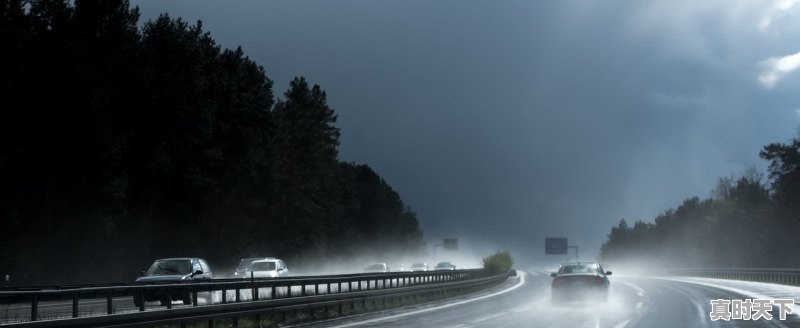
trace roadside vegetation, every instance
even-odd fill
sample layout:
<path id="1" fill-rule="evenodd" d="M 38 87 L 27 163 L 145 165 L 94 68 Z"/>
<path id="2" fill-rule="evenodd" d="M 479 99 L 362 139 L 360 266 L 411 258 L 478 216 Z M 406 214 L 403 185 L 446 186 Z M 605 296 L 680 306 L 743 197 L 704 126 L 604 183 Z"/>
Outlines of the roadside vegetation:
<path id="1" fill-rule="evenodd" d="M 488 271 L 492 273 L 501 273 L 506 272 L 512 268 L 514 262 L 512 257 L 508 251 L 497 251 L 497 252 L 483 259 L 483 268 Z"/>
<path id="2" fill-rule="evenodd" d="M 614 264 L 635 264 L 642 268 L 689 267 L 729 267 L 784 268 L 800 266 L 800 257 L 796 257 L 796 250 L 800 248 L 800 166 L 800 138 L 796 138 L 787 143 L 775 143 L 765 146 L 759 155 L 770 163 L 766 177 L 754 168 L 746 170 L 741 176 L 720 178 L 716 187 L 708 198 L 693 197 L 685 200 L 682 204 L 659 215 L 651 222 L 637 221 L 631 225 L 624 219 L 612 228 L 607 241 L 601 248 L 600 257 L 603 262 Z"/>
<path id="3" fill-rule="evenodd" d="M 131 281 L 157 257 L 198 256 L 206 258 L 217 273 L 234 267 L 240 258 L 258 255 L 280 257 L 290 262 L 308 252 L 332 260 L 346 257 L 366 247 L 375 254 L 417 254 L 424 246 L 415 213 L 405 205 L 390 185 L 368 166 L 338 160 L 339 132 L 337 117 L 322 88 L 298 77 L 290 81 L 288 89 L 278 97 L 265 70 L 239 49 L 222 49 L 199 22 L 192 24 L 168 15 L 140 24 L 138 9 L 121 0 L 4 0 L 0 2 L 0 39 L 4 56 L 0 68 L 0 274 L 11 274 L 12 284 L 34 284 Z"/>

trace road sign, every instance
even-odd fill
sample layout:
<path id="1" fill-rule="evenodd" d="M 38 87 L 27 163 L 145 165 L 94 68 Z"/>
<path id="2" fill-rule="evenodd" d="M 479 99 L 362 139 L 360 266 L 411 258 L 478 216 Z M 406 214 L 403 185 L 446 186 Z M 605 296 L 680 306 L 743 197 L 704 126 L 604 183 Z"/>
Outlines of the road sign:
<path id="1" fill-rule="evenodd" d="M 458 239 L 444 239 L 443 242 L 443 249 L 446 250 L 458 250 Z"/>
<path id="2" fill-rule="evenodd" d="M 568 242 L 567 238 L 545 238 L 545 254 L 552 255 L 559 255 L 568 253 Z"/>

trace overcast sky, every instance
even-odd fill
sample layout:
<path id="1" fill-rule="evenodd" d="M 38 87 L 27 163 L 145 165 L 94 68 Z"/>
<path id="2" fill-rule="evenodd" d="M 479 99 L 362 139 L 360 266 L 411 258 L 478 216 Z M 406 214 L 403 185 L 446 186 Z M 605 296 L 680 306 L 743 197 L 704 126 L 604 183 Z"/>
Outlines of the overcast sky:
<path id="1" fill-rule="evenodd" d="M 327 91 L 330 105 L 338 112 L 341 135 L 340 159 L 373 166 L 417 213 L 427 239 L 456 236 L 471 247 L 510 249 L 526 259 L 543 258 L 543 237 L 562 236 L 581 247 L 581 254 L 593 256 L 619 219 L 652 221 L 656 215 L 692 196 L 707 197 L 718 177 L 736 174 L 753 165 L 763 171 L 767 165 L 757 157 L 762 145 L 795 137 L 800 119 L 800 71 L 800 5 L 797 1 L 731 0 L 568 1 L 408 1 L 295 1 L 244 1 L 135 1 L 145 21 L 165 12 L 191 21 L 202 20 L 204 28 L 225 48 L 241 47 L 275 82 L 275 94 L 282 94 L 294 76 L 302 75 Z"/>

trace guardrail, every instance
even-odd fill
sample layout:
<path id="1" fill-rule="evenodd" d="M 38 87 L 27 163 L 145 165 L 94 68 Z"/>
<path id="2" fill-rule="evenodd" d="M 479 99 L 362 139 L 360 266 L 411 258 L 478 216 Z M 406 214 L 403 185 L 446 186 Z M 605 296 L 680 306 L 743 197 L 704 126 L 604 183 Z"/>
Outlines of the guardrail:
<path id="1" fill-rule="evenodd" d="M 675 269 L 669 270 L 670 275 L 675 275 L 699 277 L 723 279 L 742 280 L 746 281 L 763 282 L 789 285 L 800 286 L 800 269 L 776 268 L 769 268 L 767 269 L 761 268 L 693 268 L 691 269 Z"/>
<path id="2" fill-rule="evenodd" d="M 406 296 L 458 288 L 471 287 L 504 281 L 509 274 L 489 275 L 485 270 L 455 270 L 451 271 L 439 271 L 315 276 L 263 279 L 231 279 L 169 284 L 132 284 L 109 286 L 27 290 L 23 288 L 0 291 L 0 305 L 5 305 L 6 321 L 0 321 L 0 325 L 27 327 L 145 326 L 180 323 L 190 321 L 207 320 L 212 327 L 215 319 L 234 318 L 234 327 L 239 316 L 256 315 L 268 312 L 335 306 L 340 314 L 344 305 L 356 302 Z M 159 305 L 150 305 L 140 302 L 134 306 L 134 298 L 145 299 L 148 295 L 172 299 L 174 295 L 188 295 L 191 303 L 185 306 L 173 305 L 172 301 L 163 302 Z M 0 306 L 0 319 L 4 310 Z M 9 313 L 17 315 L 11 318 Z"/>

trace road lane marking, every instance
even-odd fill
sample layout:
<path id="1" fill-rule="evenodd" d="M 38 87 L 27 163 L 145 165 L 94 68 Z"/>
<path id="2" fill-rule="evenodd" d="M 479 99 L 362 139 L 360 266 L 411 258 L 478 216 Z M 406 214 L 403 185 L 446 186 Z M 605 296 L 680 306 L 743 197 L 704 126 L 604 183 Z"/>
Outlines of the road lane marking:
<path id="1" fill-rule="evenodd" d="M 617 282 L 627 286 L 635 290 L 636 291 L 638 296 L 640 297 L 644 297 L 646 293 L 645 292 L 643 289 L 638 286 L 635 285 L 624 281 L 615 281 Z"/>
<path id="2" fill-rule="evenodd" d="M 709 287 L 720 289 L 754 298 L 769 299 L 775 298 L 756 291 L 750 291 L 734 287 L 720 285 L 712 283 L 696 281 L 687 279 L 676 278 L 666 277 L 654 277 L 651 279 L 658 279 L 699 285 Z M 792 309 L 794 313 L 800 313 L 800 305 L 797 304 L 793 305 L 789 305 Z"/>
<path id="3" fill-rule="evenodd" d="M 533 305 L 527 305 L 525 306 L 516 308 L 511 310 L 513 312 L 517 313 L 526 312 L 532 309 L 533 307 Z"/>
<path id="4" fill-rule="evenodd" d="M 500 312 L 492 315 L 487 316 L 471 322 L 473 324 L 479 323 L 484 321 L 492 319 L 497 317 L 502 316 L 508 314 L 505 312 Z"/>
<path id="5" fill-rule="evenodd" d="M 493 297 L 510 292 L 522 286 L 525 282 L 526 273 L 524 272 L 518 271 L 519 281 L 518 283 L 506 289 L 479 297 L 442 305 L 434 307 L 403 313 L 356 322 L 348 323 L 332 327 L 340 328 L 356 326 L 374 323 L 383 321 L 393 319 L 424 313 L 443 309 L 468 303 Z"/>
<path id="6" fill-rule="evenodd" d="M 624 321 L 623 321 L 614 326 L 614 328 L 624 328 L 630 321 L 631 320 L 626 320 Z"/>

